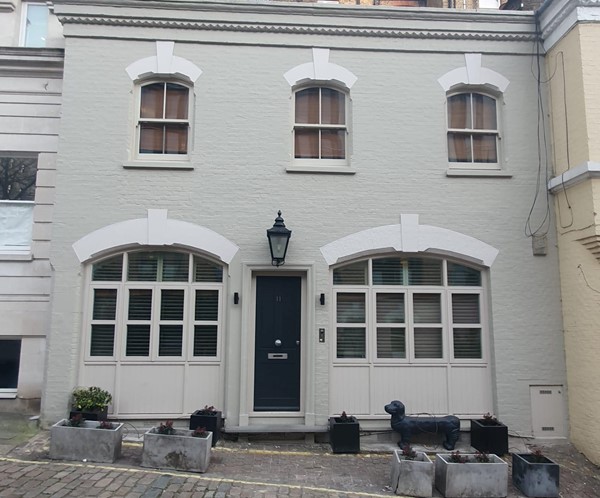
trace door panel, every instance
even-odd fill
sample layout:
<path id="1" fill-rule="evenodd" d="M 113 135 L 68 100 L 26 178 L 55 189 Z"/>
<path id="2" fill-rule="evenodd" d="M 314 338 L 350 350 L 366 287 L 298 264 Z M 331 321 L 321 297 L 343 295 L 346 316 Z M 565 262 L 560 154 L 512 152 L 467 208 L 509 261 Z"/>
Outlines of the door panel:
<path id="1" fill-rule="evenodd" d="M 301 294 L 301 277 L 285 277 L 259 276 L 256 280 L 255 362 L 254 377 L 254 411 L 300 411 Z"/>

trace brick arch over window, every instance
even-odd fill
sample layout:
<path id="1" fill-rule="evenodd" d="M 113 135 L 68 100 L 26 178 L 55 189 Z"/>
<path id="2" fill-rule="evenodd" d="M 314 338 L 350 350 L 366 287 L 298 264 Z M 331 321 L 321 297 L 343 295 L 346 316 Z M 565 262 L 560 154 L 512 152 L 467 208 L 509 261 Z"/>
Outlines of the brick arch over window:
<path id="1" fill-rule="evenodd" d="M 187 222 L 167 218 L 167 210 L 149 209 L 147 218 L 130 220 L 106 226 L 88 234 L 74 243 L 73 248 L 80 262 L 86 262 L 117 250 L 139 246 L 169 247 L 200 251 L 224 263 L 229 264 L 239 249 L 236 245 L 221 235 L 207 228 Z"/>
<path id="2" fill-rule="evenodd" d="M 452 256 L 486 267 L 491 267 L 499 251 L 492 246 L 472 237 L 453 231 L 429 225 L 420 225 L 418 221 L 418 215 L 402 214 L 400 225 L 391 225 L 373 228 L 352 234 L 332 242 L 320 248 L 322 254 L 329 265 L 351 260 L 358 257 L 395 251 L 409 253 L 426 253 L 444 256 Z"/>

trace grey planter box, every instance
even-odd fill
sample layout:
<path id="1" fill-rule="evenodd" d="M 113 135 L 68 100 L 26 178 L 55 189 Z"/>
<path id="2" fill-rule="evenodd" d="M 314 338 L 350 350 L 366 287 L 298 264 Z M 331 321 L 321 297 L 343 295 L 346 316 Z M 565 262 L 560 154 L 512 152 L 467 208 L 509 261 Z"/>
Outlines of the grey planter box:
<path id="1" fill-rule="evenodd" d="M 559 465 L 550 459 L 543 457 L 544 462 L 535 462 L 532 454 L 512 454 L 512 481 L 515 486 L 528 497 L 559 497 Z"/>
<path id="2" fill-rule="evenodd" d="M 402 454 L 402 450 L 395 450 L 393 456 L 391 468 L 391 485 L 392 491 L 399 495 L 421 497 L 432 497 L 433 491 L 433 485 L 434 465 L 430 458 L 424 452 L 417 452 L 417 457 L 413 460 L 407 460 Z"/>
<path id="3" fill-rule="evenodd" d="M 144 434 L 143 453 L 141 466 L 146 467 L 181 470 L 204 473 L 210 464 L 212 440 L 212 433 L 208 431 L 208 438 L 192 437 L 193 430 L 175 429 L 174 435 L 163 435 L 157 433 L 156 428 L 152 428 Z"/>
<path id="4" fill-rule="evenodd" d="M 98 429 L 98 421 L 84 421 L 80 427 L 70 427 L 66 418 L 54 424 L 50 429 L 50 458 L 65 460 L 86 460 L 92 462 L 111 463 L 118 459 L 121 454 L 123 423 L 113 423 L 115 429 Z"/>
<path id="5" fill-rule="evenodd" d="M 435 462 L 435 486 L 446 498 L 459 498 L 463 497 L 476 498 L 499 498 L 507 496 L 508 482 L 508 464 L 494 454 L 489 455 L 490 463 L 477 463 L 474 454 L 460 455 L 468 458 L 468 463 L 451 463 L 451 454 L 437 454 Z"/>

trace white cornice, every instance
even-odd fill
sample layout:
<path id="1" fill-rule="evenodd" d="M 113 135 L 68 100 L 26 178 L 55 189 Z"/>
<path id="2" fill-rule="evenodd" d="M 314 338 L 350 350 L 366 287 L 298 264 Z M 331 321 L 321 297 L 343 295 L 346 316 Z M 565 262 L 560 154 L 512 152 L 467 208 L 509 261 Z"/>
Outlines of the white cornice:
<path id="1" fill-rule="evenodd" d="M 591 162 L 587 162 L 568 170 L 560 175 L 553 178 L 548 182 L 548 190 L 552 193 L 556 193 L 560 191 L 564 188 L 569 188 L 590 179 L 595 179 L 600 178 L 600 163 Z"/>
<path id="2" fill-rule="evenodd" d="M 544 43 L 544 47 L 546 51 L 550 50 L 556 43 L 578 23 L 600 22 L 600 0 L 547 0 L 538 11 L 541 32 Z"/>

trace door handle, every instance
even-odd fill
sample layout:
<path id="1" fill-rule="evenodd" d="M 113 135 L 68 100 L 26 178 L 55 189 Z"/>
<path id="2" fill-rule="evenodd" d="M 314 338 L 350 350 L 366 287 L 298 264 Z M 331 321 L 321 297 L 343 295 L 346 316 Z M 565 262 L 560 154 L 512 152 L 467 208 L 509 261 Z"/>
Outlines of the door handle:
<path id="1" fill-rule="evenodd" d="M 274 343 L 276 347 L 280 347 L 282 344 L 281 340 L 277 339 L 276 339 Z"/>

